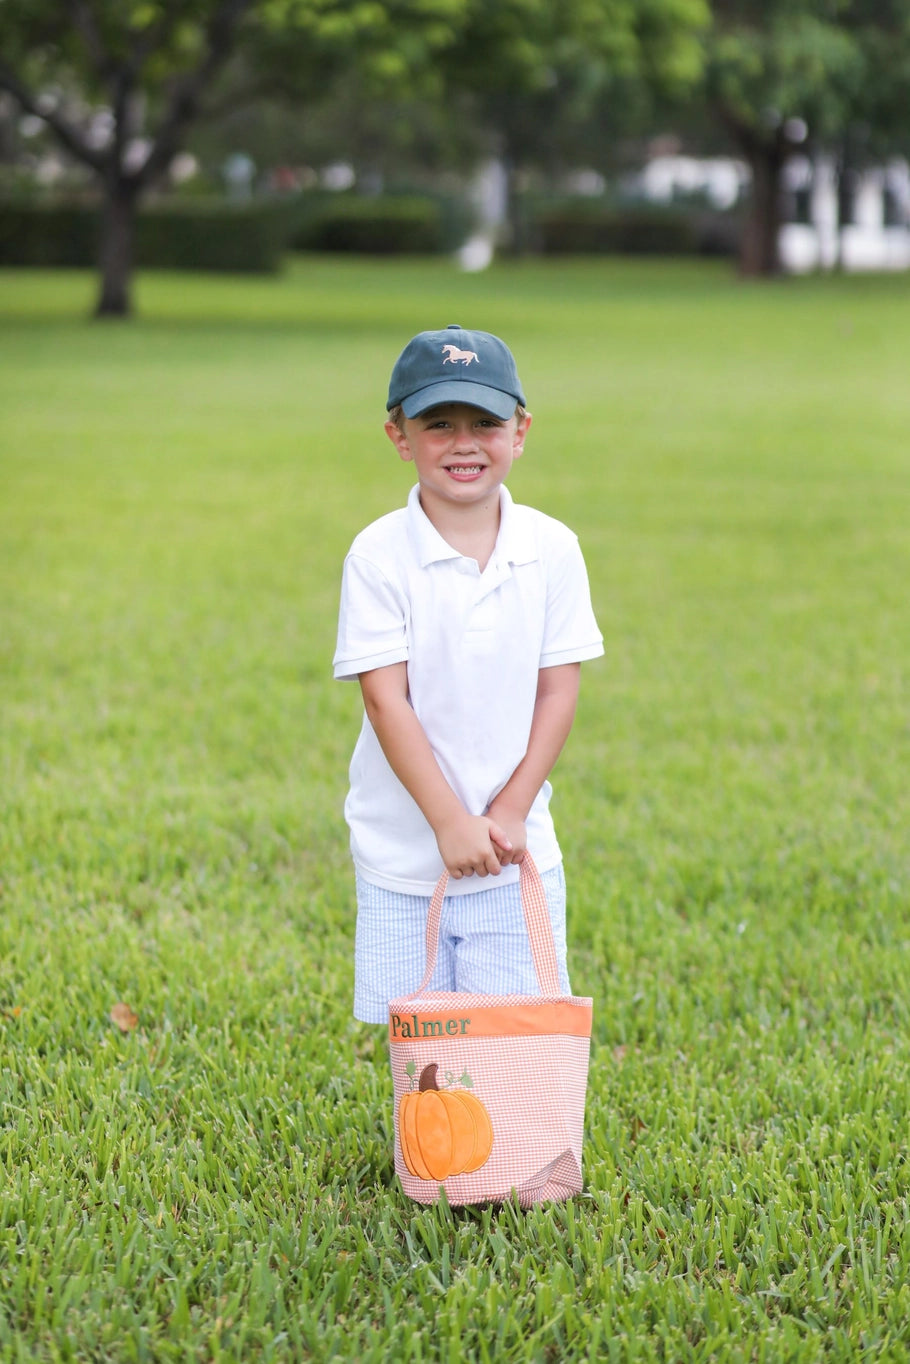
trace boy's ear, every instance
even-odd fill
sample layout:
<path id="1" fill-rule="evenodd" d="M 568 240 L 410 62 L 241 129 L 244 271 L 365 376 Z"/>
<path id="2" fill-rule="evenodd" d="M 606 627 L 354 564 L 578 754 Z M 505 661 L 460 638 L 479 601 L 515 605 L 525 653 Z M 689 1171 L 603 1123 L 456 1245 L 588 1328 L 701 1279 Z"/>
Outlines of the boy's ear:
<path id="1" fill-rule="evenodd" d="M 407 437 L 392 420 L 386 420 L 385 425 L 386 433 L 398 451 L 400 458 L 405 461 L 411 461 L 413 457 L 410 449 L 410 445 Z"/>
<path id="2" fill-rule="evenodd" d="M 519 458 L 523 452 L 525 439 L 533 418 L 530 413 L 526 413 L 523 417 L 516 422 L 516 429 L 513 441 L 513 458 Z"/>

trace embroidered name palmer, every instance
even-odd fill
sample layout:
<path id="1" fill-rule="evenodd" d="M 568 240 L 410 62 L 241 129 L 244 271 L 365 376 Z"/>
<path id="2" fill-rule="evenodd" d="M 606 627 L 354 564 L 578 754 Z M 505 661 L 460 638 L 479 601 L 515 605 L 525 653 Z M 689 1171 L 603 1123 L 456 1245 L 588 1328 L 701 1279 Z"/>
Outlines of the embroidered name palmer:
<path id="1" fill-rule="evenodd" d="M 420 1018 L 413 1014 L 404 1018 L 392 1013 L 390 1020 L 391 1040 L 408 1038 L 465 1035 L 471 1023 L 471 1019 L 455 1017 Z"/>

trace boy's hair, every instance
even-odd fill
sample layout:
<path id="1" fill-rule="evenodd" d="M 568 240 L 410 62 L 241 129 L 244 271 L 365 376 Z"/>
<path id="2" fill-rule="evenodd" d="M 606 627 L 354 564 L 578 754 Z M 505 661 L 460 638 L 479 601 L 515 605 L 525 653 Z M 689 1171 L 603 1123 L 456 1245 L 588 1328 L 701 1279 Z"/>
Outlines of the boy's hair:
<path id="1" fill-rule="evenodd" d="M 388 418 L 397 428 L 403 435 L 405 431 L 404 424 L 406 420 L 401 404 L 397 404 L 388 411 Z M 527 414 L 527 410 L 524 405 L 517 403 L 514 414 L 519 423 Z"/>

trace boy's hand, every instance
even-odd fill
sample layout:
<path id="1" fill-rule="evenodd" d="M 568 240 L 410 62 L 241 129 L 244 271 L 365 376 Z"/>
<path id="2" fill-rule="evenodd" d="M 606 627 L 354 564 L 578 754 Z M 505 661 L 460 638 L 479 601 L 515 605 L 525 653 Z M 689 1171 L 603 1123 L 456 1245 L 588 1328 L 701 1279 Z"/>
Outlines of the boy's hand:
<path id="1" fill-rule="evenodd" d="M 520 813 L 510 810 L 505 806 L 498 806 L 495 799 L 488 808 L 487 815 L 506 836 L 506 842 L 495 847 L 500 865 L 517 864 L 521 862 L 527 849 L 527 835 L 526 824 Z"/>
<path id="2" fill-rule="evenodd" d="M 454 879 L 475 874 L 482 876 L 499 874 L 504 859 L 511 856 L 512 844 L 505 830 L 490 816 L 472 816 L 465 813 L 436 829 L 438 847 L 449 875 Z"/>

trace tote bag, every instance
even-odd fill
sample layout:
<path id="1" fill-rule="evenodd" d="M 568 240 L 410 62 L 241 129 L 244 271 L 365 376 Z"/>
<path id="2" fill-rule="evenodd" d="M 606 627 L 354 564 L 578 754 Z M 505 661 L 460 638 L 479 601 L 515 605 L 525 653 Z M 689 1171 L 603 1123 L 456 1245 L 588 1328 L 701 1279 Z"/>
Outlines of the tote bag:
<path id="1" fill-rule="evenodd" d="M 500 996 L 428 991 L 436 961 L 447 873 L 439 879 L 428 910 L 426 970 L 418 991 L 389 1003 L 389 1040 L 394 1089 L 395 1167 L 404 1193 L 422 1204 L 436 1202 L 443 1188 L 450 1205 L 499 1202 L 515 1197 L 521 1206 L 570 1197 L 582 1188 L 582 1144 L 593 1000 L 561 994 L 556 953 L 543 885 L 529 854 L 520 863 L 521 898 L 540 994 Z"/>

